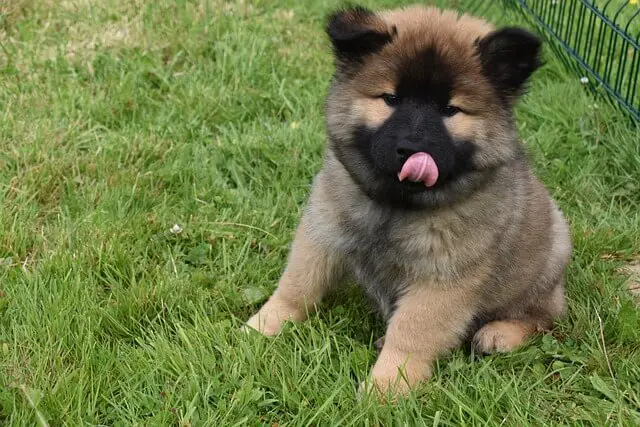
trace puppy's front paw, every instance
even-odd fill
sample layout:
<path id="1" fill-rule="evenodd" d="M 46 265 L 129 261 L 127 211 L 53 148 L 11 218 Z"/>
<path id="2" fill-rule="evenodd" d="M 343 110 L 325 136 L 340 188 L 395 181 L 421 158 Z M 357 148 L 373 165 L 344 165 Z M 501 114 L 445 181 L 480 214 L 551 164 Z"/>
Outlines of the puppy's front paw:
<path id="1" fill-rule="evenodd" d="M 250 318 L 242 328 L 243 331 L 248 332 L 254 330 L 266 336 L 274 336 L 279 333 L 287 319 L 286 313 L 279 313 L 261 309 L 260 311 Z"/>
<path id="2" fill-rule="evenodd" d="M 379 401 L 383 403 L 388 402 L 394 403 L 400 398 L 407 395 L 410 390 L 410 388 L 404 377 L 399 375 L 394 377 L 390 376 L 385 378 L 371 376 L 359 383 L 356 396 L 357 400 L 361 400 L 365 395 L 371 395 Z"/>
<path id="3" fill-rule="evenodd" d="M 413 390 L 431 377 L 431 366 L 433 359 L 428 353 L 419 352 L 415 353 L 408 353 L 397 348 L 385 338 L 385 342 L 376 362 L 367 381 L 360 385 L 358 393 L 375 393 L 380 400 L 393 403 L 409 394 Z"/>
<path id="4" fill-rule="evenodd" d="M 308 316 L 304 306 L 298 307 L 293 304 L 287 302 L 277 294 L 274 294 L 261 308 L 257 313 L 248 320 L 244 329 L 251 328 L 256 330 L 266 336 L 273 336 L 279 333 L 287 321 L 302 321 Z"/>

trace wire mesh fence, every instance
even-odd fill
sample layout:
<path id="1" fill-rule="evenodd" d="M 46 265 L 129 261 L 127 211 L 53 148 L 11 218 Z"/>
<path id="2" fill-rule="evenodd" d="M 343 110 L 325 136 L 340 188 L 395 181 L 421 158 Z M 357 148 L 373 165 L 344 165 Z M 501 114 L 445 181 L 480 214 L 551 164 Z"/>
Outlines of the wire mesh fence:
<path id="1" fill-rule="evenodd" d="M 568 67 L 579 76 L 581 82 L 598 94 L 602 94 L 613 100 L 636 121 L 640 121 L 640 1 L 636 0 L 462 0 L 457 2 L 460 7 L 472 13 L 492 17 L 498 21 L 515 12 L 537 27 L 540 33 L 550 41 L 550 45 Z"/>

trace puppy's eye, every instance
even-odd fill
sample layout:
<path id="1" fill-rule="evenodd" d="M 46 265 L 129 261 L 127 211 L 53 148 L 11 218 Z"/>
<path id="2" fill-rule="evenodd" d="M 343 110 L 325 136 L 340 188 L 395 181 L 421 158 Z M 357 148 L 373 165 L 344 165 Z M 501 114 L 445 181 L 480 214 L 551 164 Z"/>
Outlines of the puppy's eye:
<path id="1" fill-rule="evenodd" d="M 452 117 L 462 111 L 460 108 L 453 105 L 447 105 L 443 110 L 442 114 L 446 117 Z"/>
<path id="2" fill-rule="evenodd" d="M 399 103 L 399 99 L 397 95 L 393 94 L 385 93 L 380 96 L 389 107 L 396 107 Z"/>

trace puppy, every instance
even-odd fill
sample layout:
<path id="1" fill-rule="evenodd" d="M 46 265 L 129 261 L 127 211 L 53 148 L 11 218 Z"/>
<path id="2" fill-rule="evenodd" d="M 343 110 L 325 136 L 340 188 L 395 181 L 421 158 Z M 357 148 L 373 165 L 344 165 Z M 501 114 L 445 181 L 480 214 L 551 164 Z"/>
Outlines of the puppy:
<path id="1" fill-rule="evenodd" d="M 513 109 L 531 75 L 540 66 L 540 39 L 520 28 L 495 29 L 482 19 L 429 7 L 418 6 L 375 13 L 358 6 L 334 12 L 328 20 L 327 31 L 335 56 L 335 72 L 326 102 L 327 148 L 323 166 L 314 181 L 311 196 L 294 238 L 287 265 L 275 292 L 246 325 L 268 336 L 277 335 L 286 320 L 303 321 L 331 288 L 353 275 L 388 323 L 381 350 L 367 384 L 379 391 L 402 395 L 430 376 L 435 359 L 470 338 L 480 352 L 508 352 L 523 344 L 534 332 L 548 329 L 565 310 L 563 276 L 572 252 L 569 228 L 543 184 L 534 176 L 517 135 Z"/>

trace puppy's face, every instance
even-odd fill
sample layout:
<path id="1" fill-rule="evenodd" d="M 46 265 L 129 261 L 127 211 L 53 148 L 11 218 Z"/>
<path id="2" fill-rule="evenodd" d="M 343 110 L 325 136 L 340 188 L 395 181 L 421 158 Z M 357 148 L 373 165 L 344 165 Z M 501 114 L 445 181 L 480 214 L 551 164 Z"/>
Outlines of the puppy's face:
<path id="1" fill-rule="evenodd" d="M 356 182 L 369 196 L 382 202 L 409 207 L 436 205 L 448 201 L 480 184 L 489 171 L 513 159 L 521 153 L 513 125 L 512 108 L 528 78 L 539 65 L 540 40 L 522 29 L 508 28 L 496 31 L 479 19 L 430 8 L 415 7 L 376 14 L 360 7 L 337 12 L 330 17 L 326 30 L 333 44 L 337 70 L 327 102 L 327 121 L 332 150 Z"/>

